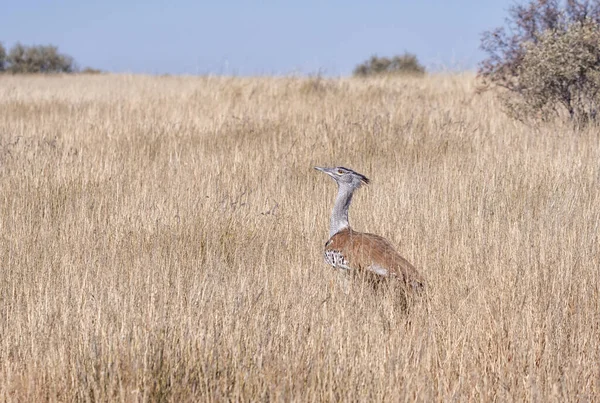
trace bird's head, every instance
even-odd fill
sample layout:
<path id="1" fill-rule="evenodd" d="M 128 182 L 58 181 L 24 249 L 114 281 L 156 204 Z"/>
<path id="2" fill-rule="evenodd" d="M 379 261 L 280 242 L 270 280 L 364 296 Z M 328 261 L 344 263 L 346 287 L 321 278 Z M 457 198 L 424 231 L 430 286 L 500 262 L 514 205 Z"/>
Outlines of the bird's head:
<path id="1" fill-rule="evenodd" d="M 360 188 L 363 184 L 366 185 L 370 182 L 368 178 L 363 175 L 356 172 L 350 169 L 343 167 L 328 168 L 322 167 L 314 167 L 315 169 L 325 173 L 331 177 L 337 182 L 338 186 L 350 187 L 354 189 Z"/>

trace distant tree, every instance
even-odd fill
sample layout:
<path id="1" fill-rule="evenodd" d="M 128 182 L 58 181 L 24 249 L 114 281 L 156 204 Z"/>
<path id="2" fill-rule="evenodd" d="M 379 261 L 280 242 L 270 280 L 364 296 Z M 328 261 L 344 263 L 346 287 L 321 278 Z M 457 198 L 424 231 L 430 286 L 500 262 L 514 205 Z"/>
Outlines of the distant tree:
<path id="1" fill-rule="evenodd" d="M 2 43 L 0 43 L 0 72 L 4 72 L 5 68 L 6 58 L 6 51 Z"/>
<path id="2" fill-rule="evenodd" d="M 485 82 L 507 89 L 500 95 L 509 113 L 519 118 L 546 116 L 566 111 L 572 120 L 586 122 L 597 117 L 600 104 L 600 0 L 530 0 L 524 4 L 510 6 L 507 21 L 508 29 L 498 28 L 483 34 L 481 47 L 490 56 L 480 64 L 479 74 Z"/>
<path id="3" fill-rule="evenodd" d="M 71 73 L 76 71 L 76 66 L 72 57 L 58 52 L 58 47 L 51 45 L 27 46 L 17 43 L 11 49 L 6 60 L 7 70 L 15 74 L 20 73 Z"/>
<path id="4" fill-rule="evenodd" d="M 353 72 L 354 75 L 362 77 L 377 75 L 393 75 L 397 74 L 418 75 L 425 75 L 425 68 L 419 62 L 415 54 L 405 53 L 404 54 L 395 56 L 391 58 L 381 57 L 374 55 L 369 59 L 356 67 Z"/>

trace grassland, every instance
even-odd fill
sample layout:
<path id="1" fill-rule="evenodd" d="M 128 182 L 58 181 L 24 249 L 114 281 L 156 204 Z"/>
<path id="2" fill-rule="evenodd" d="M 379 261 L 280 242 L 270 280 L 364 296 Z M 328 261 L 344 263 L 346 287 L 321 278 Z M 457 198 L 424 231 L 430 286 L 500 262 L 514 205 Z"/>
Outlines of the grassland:
<path id="1" fill-rule="evenodd" d="M 477 94 L 473 75 L 363 81 L 284 78 L 153 77 L 110 76 L 0 77 L 0 399 L 6 401 L 339 401 L 422 401 L 479 400 L 588 401 L 600 399 L 600 139 L 598 128 L 576 131 L 565 125 L 526 126 L 506 118 L 491 93 Z M 350 214 L 353 227 L 385 236 L 426 275 L 428 297 L 405 313 L 392 290 L 373 290 L 356 281 L 347 296 L 321 257 L 335 191 L 333 182 L 312 169 L 312 165 L 346 165 L 372 178 L 372 185 L 357 192 Z"/>

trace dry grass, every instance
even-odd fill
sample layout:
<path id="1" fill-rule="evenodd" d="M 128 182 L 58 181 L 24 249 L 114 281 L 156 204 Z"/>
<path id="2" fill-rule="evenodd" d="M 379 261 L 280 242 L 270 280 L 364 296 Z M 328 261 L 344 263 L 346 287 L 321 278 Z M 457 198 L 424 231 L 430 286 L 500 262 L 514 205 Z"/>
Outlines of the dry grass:
<path id="1" fill-rule="evenodd" d="M 0 77 L 0 262 L 0 399 L 20 401 L 163 401 L 218 400 L 377 401 L 488 400 L 587 401 L 600 399 L 600 241 L 600 142 L 596 129 L 577 133 L 566 127 L 529 128 L 509 121 L 489 94 L 476 95 L 473 76 L 440 76 L 370 81 L 278 78 L 195 78 L 110 76 Z M 375 292 L 357 282 L 346 296 L 321 258 L 335 191 L 333 182 L 312 169 L 313 165 L 346 165 L 370 177 L 374 184 L 358 192 L 350 215 L 355 228 L 387 236 L 428 278 L 428 300 L 405 313 L 390 290 Z"/>

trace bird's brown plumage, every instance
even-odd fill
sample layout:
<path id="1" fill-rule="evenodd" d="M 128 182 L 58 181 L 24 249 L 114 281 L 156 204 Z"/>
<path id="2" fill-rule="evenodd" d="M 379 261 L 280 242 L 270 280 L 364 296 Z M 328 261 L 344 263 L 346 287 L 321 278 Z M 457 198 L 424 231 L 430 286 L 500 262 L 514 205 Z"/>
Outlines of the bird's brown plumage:
<path id="1" fill-rule="evenodd" d="M 348 227 L 340 231 L 331 237 L 325 246 L 325 253 L 331 252 L 340 254 L 345 261 L 347 268 L 354 270 L 368 270 L 380 275 L 388 277 L 395 277 L 414 290 L 419 290 L 423 288 L 424 284 L 424 279 L 413 265 L 401 256 L 385 238 L 373 234 L 357 232 Z"/>

